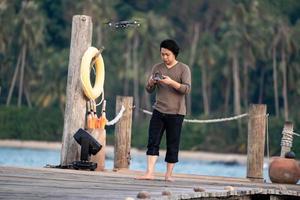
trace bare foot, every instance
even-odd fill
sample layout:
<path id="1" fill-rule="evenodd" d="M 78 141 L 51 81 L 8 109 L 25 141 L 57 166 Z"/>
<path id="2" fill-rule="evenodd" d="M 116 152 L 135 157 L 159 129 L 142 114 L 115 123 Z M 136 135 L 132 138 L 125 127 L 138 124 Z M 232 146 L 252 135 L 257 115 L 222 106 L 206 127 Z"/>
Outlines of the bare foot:
<path id="1" fill-rule="evenodd" d="M 175 180 L 170 177 L 165 177 L 165 181 L 168 182 L 175 182 L 173 181 Z"/>
<path id="2" fill-rule="evenodd" d="M 136 180 L 153 180 L 154 178 L 154 176 L 149 174 L 146 174 L 142 176 L 135 177 Z"/>

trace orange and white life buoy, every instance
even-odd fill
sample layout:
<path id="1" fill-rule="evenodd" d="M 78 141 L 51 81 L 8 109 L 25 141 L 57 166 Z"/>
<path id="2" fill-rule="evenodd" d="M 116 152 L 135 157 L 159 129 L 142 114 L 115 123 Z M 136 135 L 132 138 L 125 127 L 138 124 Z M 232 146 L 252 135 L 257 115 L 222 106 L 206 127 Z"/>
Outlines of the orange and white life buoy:
<path id="1" fill-rule="evenodd" d="M 89 99 L 94 100 L 100 96 L 103 92 L 104 86 L 105 72 L 104 67 L 104 63 L 101 53 L 100 55 L 98 49 L 94 47 L 89 47 L 85 52 L 82 58 L 81 63 L 80 75 L 83 89 L 85 94 Z M 92 60 L 95 56 L 95 62 L 96 74 L 94 87 L 92 86 L 90 78 L 91 64 Z M 98 53 L 99 55 L 97 56 Z"/>

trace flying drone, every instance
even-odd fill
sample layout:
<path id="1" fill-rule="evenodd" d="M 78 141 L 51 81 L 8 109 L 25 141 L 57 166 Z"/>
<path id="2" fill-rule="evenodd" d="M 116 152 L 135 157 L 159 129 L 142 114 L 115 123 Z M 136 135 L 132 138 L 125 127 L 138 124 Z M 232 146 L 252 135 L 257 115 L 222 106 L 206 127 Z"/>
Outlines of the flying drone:
<path id="1" fill-rule="evenodd" d="M 139 21 L 137 20 L 124 20 L 126 21 L 111 22 L 111 21 L 104 24 L 106 24 L 110 27 L 118 29 L 121 28 L 135 27 L 139 27 L 141 25 Z"/>

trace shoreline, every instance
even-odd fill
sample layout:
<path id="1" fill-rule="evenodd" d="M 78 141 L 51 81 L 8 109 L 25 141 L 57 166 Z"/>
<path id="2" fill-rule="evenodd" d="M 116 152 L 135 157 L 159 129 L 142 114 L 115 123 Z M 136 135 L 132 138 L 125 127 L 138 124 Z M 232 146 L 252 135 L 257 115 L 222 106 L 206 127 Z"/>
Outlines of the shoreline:
<path id="1" fill-rule="evenodd" d="M 187 151 L 183 150 L 179 152 L 179 158 L 184 160 L 189 159 L 187 160 L 192 160 L 212 162 L 218 162 L 231 165 L 237 164 L 241 164 L 245 165 L 247 162 L 247 155 L 235 154 L 223 154 L 210 152 L 198 151 Z M 5 139 L 6 140 L 0 140 L 0 147 L 22 148 L 43 149 L 56 150 L 60 150 L 62 145 L 61 142 L 34 141 L 9 140 Z M 139 150 L 135 148 L 131 148 L 131 154 L 133 155 L 146 156 L 144 150 Z M 114 151 L 114 147 L 112 146 L 106 146 L 106 150 L 105 148 L 107 154 L 113 156 Z M 165 150 L 161 150 L 161 155 L 165 155 Z"/>

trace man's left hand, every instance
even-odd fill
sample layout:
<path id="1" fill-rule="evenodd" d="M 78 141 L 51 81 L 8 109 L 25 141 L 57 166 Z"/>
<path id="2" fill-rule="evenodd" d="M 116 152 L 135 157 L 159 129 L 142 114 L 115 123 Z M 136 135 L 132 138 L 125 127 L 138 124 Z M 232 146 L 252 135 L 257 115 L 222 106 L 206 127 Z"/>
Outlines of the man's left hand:
<path id="1" fill-rule="evenodd" d="M 168 76 L 163 75 L 163 80 L 162 78 L 159 82 L 166 84 L 176 89 L 179 89 L 180 87 L 180 83 L 177 82 L 172 79 Z"/>

